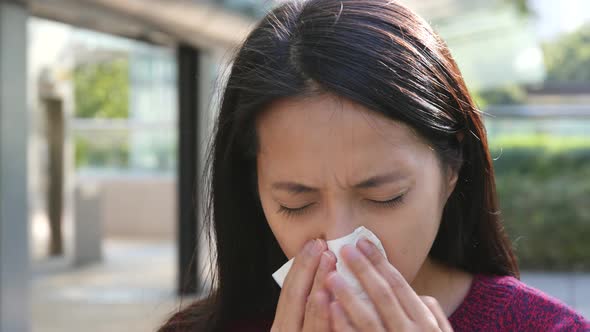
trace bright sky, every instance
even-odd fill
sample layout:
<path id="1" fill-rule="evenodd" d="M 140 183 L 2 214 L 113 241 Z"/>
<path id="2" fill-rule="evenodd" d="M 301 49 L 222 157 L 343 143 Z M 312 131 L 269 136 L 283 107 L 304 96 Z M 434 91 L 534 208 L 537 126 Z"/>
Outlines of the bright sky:
<path id="1" fill-rule="evenodd" d="M 590 0 L 529 0 L 531 8 L 538 16 L 539 20 L 537 22 L 536 29 L 541 39 L 550 39 L 562 33 L 569 32 L 575 30 L 585 23 L 590 23 Z"/>

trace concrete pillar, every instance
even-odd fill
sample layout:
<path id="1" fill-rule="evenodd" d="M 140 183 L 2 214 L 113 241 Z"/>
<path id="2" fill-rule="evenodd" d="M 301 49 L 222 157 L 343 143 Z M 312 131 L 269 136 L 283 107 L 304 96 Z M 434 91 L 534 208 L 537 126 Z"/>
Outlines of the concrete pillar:
<path id="1" fill-rule="evenodd" d="M 102 239 L 103 235 L 102 226 L 103 215 L 102 217 L 103 204 L 102 195 L 103 190 L 98 183 L 94 183 L 91 181 L 79 181 L 74 193 L 74 219 L 75 223 L 73 241 L 73 262 L 74 266 L 79 266 L 101 262 L 103 257 Z"/>
<path id="2" fill-rule="evenodd" d="M 29 129 L 26 93 L 27 61 L 27 10 L 20 3 L 0 1 L 0 332 L 24 332 L 30 329 L 30 312 L 28 222 L 29 217 L 28 204 L 27 158 Z"/>

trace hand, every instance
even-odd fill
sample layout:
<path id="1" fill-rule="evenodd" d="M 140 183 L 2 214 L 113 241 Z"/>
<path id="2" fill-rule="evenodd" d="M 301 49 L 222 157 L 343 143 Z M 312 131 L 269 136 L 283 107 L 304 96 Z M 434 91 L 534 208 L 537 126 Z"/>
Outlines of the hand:
<path id="1" fill-rule="evenodd" d="M 329 309 L 330 296 L 324 285 L 325 279 L 330 272 L 335 270 L 336 257 L 328 250 L 325 241 L 318 240 L 312 240 L 306 244 L 300 253 L 296 256 L 292 267 L 288 273 L 282 288 L 271 332 L 330 331 Z"/>
<path id="2" fill-rule="evenodd" d="M 345 263 L 358 279 L 369 298 L 371 303 L 358 297 L 337 272 L 331 272 L 325 282 L 336 299 L 330 305 L 330 309 L 332 326 L 335 331 L 369 331 L 373 332 L 388 331 L 452 331 L 452 328 L 438 302 L 433 297 L 421 297 L 417 295 L 398 270 L 394 268 L 371 242 L 363 239 L 357 243 L 357 247 L 349 245 L 342 247 L 341 253 Z"/>

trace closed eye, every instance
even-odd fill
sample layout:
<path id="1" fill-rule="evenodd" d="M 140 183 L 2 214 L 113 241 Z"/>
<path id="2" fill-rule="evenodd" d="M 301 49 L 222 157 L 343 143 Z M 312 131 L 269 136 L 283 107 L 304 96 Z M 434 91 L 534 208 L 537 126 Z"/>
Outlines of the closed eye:
<path id="1" fill-rule="evenodd" d="M 286 215 L 287 217 L 298 216 L 302 215 L 309 211 L 311 206 L 316 203 L 311 203 L 301 207 L 295 208 L 291 208 L 281 205 L 277 212 Z M 392 199 L 384 201 L 372 200 L 367 200 L 378 207 L 389 207 L 387 208 L 395 207 L 402 203 L 406 194 L 402 194 Z"/>
<path id="2" fill-rule="evenodd" d="M 307 208 L 311 206 L 316 203 L 311 203 L 304 206 L 296 208 L 292 208 L 286 207 L 281 205 L 278 211 L 276 212 L 284 214 L 289 217 L 290 216 L 300 215 L 304 213 L 310 209 Z"/>
<path id="3" fill-rule="evenodd" d="M 370 200 L 369 199 L 370 202 L 379 206 L 386 207 L 391 207 L 396 206 L 402 203 L 405 196 L 405 194 L 400 195 L 392 199 L 384 201 Z"/>

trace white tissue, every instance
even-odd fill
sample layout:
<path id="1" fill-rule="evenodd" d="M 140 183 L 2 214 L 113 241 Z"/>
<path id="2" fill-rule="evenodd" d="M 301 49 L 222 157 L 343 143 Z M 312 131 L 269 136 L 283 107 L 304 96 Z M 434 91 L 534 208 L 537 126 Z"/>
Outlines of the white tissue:
<path id="1" fill-rule="evenodd" d="M 328 241 L 327 242 L 328 249 L 335 254 L 336 258 L 337 258 L 336 269 L 340 274 L 361 298 L 367 299 L 368 298 L 361 285 L 354 275 L 346 266 L 340 254 L 340 250 L 345 244 L 356 245 L 357 241 L 364 237 L 376 245 L 380 252 L 386 257 L 385 251 L 380 241 L 374 233 L 361 225 L 350 234 L 343 237 Z M 271 275 L 281 288 L 285 279 L 293 263 L 294 258 L 292 258 Z"/>

